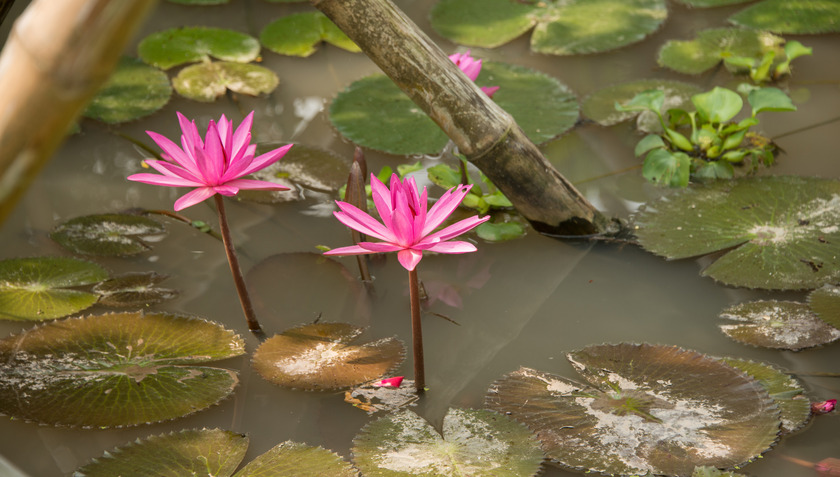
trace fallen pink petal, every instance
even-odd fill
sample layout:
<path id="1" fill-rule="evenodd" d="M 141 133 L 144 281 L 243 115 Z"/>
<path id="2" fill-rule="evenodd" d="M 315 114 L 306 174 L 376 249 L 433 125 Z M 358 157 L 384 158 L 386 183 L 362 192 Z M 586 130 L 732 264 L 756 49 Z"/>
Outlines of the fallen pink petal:
<path id="1" fill-rule="evenodd" d="M 829 400 L 811 403 L 811 409 L 812 413 L 817 414 L 826 414 L 831 412 L 835 409 L 837 401 L 836 399 L 829 399 Z"/>
<path id="2" fill-rule="evenodd" d="M 399 388 L 404 378 L 403 376 L 396 376 L 398 377 L 386 378 L 381 380 L 374 383 L 373 382 L 373 386 L 380 387 Z"/>

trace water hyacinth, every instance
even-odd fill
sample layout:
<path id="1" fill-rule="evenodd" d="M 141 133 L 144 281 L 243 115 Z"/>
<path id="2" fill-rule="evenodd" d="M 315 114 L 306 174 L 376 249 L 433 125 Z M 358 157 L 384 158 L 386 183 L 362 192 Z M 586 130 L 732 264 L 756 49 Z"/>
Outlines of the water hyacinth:
<path id="1" fill-rule="evenodd" d="M 474 58 L 470 56 L 470 50 L 464 53 L 457 53 L 449 56 L 449 59 L 455 63 L 473 82 L 475 82 L 480 73 L 482 66 L 482 60 Z M 492 97 L 499 88 L 498 86 L 492 86 L 488 87 L 479 87 L 488 97 Z"/>

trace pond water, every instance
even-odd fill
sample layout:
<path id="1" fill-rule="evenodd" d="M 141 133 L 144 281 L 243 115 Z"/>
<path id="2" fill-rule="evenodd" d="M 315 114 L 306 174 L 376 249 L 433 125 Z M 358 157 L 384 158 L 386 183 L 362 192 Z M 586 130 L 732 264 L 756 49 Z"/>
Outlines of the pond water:
<path id="1" fill-rule="evenodd" d="M 795 353 L 757 349 L 733 342 L 720 332 L 718 314 L 727 306 L 758 298 L 804 299 L 802 293 L 771 293 L 725 287 L 699 275 L 705 259 L 667 262 L 632 245 L 560 241 L 529 231 L 524 238 L 502 243 L 479 243 L 477 253 L 458 256 L 434 256 L 422 260 L 418 273 L 429 289 L 455 289 L 464 301 L 460 309 L 436 301 L 429 310 L 450 317 L 457 325 L 430 313 L 423 317 L 428 392 L 414 410 L 438 427 L 448 407 L 480 407 L 490 383 L 522 365 L 574 378 L 564 353 L 598 343 L 639 342 L 671 344 L 716 356 L 732 356 L 768 362 L 797 373 L 838 372 L 839 345 Z M 254 135 L 258 142 L 298 142 L 350 157 L 354 148 L 334 132 L 323 109 L 334 95 L 351 82 L 378 69 L 364 56 L 325 45 L 309 59 L 283 57 L 264 50 L 262 64 L 278 73 L 281 86 L 267 98 L 229 96 L 207 105 L 175 97 L 161 112 L 117 128 L 84 119 L 80 133 L 69 137 L 0 229 L 1 258 L 68 254 L 47 237 L 54 225 L 73 217 L 137 207 L 170 210 L 180 191 L 127 182 L 124 177 L 137 171 L 144 153 L 116 133 L 122 133 L 151 144 L 143 132 L 150 129 L 177 138 L 176 110 L 203 123 L 224 113 L 236 121 L 253 108 L 256 112 Z M 143 437 L 189 428 L 221 428 L 249 434 L 251 442 L 245 462 L 287 439 L 325 447 L 348 458 L 354 435 L 371 418 L 343 401 L 343 393 L 310 393 L 283 389 L 262 379 L 250 366 L 250 355 L 259 343 L 247 330 L 220 242 L 188 227 L 168 221 L 169 235 L 150 252 L 132 258 L 95 260 L 113 272 L 150 271 L 171 275 L 164 285 L 181 290 L 180 297 L 153 309 L 200 316 L 223 324 L 244 336 L 250 354 L 218 364 L 239 371 L 240 384 L 232 397 L 209 409 L 176 421 L 125 429 L 71 431 L 0 418 L 0 455 L 28 476 L 65 475 L 107 450 Z M 361 306 L 342 289 L 323 289 L 287 256 L 266 260 L 278 254 L 316 253 L 318 243 L 335 247 L 349 244 L 349 232 L 329 215 L 332 197 L 310 193 L 304 201 L 275 206 L 228 201 L 228 213 L 245 272 L 260 267 L 251 277 L 261 322 L 269 335 L 319 318 L 370 326 L 364 337 L 373 339 L 395 335 L 410 343 L 407 275 L 392 256 L 372 264 L 376 293 L 368 306 Z M 840 121 L 796 131 L 834 118 L 840 110 L 840 43 L 837 35 L 794 37 L 814 49 L 814 56 L 796 59 L 794 76 L 788 85 L 799 111 L 761 116 L 761 129 L 785 150 L 771 173 L 831 177 L 840 175 Z M 697 82 L 702 86 L 734 84 L 726 71 L 692 79 L 660 69 L 655 62 L 656 50 L 669 38 L 690 38 L 701 29 L 725 25 L 725 18 L 738 9 L 692 10 L 669 1 L 669 17 L 662 29 L 641 43 L 601 55 L 558 57 L 530 53 L 526 37 L 494 50 L 472 49 L 475 56 L 531 67 L 560 79 L 582 98 L 602 87 L 638 78 L 666 78 Z M 586 124 L 564 139 L 543 146 L 548 157 L 595 205 L 608 214 L 626 219 L 643 203 L 666 192 L 643 181 L 631 149 L 638 139 L 628 124 L 606 128 Z M 218 26 L 257 34 L 268 22 L 284 14 L 311 9 L 308 5 L 269 4 L 259 0 L 233 0 L 230 5 L 198 8 L 161 3 L 138 36 L 181 25 Z M 744 470 L 752 475 L 774 477 L 814 474 L 789 458 L 813 461 L 838 456 L 840 420 L 836 414 L 817 419 L 803 432 L 783 440 L 771 451 Z M 432 32 L 427 19 L 433 0 L 396 1 L 448 53 L 457 47 Z M 840 395 L 838 379 L 802 376 L 815 401 Z M 404 158 L 367 152 L 370 170 L 409 161 Z M 209 202 L 183 211 L 191 218 L 217 223 Z M 27 324 L 2 322 L 0 337 L 32 327 Z M 571 476 L 575 473 L 548 467 L 546 477 Z M 412 375 L 410 359 L 394 374 Z M 338 259 L 354 275 L 354 259 Z"/>

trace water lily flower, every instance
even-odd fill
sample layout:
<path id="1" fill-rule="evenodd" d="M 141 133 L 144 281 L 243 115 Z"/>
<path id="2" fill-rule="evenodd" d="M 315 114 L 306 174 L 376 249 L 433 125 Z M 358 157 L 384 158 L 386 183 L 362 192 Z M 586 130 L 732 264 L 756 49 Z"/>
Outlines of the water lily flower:
<path id="1" fill-rule="evenodd" d="M 373 383 L 373 386 L 378 387 L 399 388 L 404 378 L 403 376 L 396 376 L 398 377 L 386 378 L 381 380 Z"/>
<path id="2" fill-rule="evenodd" d="M 362 242 L 353 246 L 337 248 L 324 253 L 328 255 L 354 255 L 396 251 L 401 265 L 408 271 L 413 271 L 422 258 L 424 251 L 452 254 L 458 254 L 476 251 L 476 247 L 469 242 L 449 240 L 488 220 L 489 216 L 481 217 L 473 216 L 455 223 L 437 232 L 432 232 L 449 217 L 470 190 L 471 185 L 463 185 L 447 190 L 427 212 L 427 191 L 425 187 L 419 195 L 414 179 L 410 177 L 402 180 L 394 173 L 390 179 L 390 189 L 371 173 L 371 184 L 373 201 L 381 219 L 381 223 L 358 208 L 346 202 L 336 201 L 340 211 L 333 213 L 342 224 L 383 242 Z"/>
<path id="3" fill-rule="evenodd" d="M 250 143 L 253 112 L 249 113 L 234 132 L 232 123 L 223 114 L 218 122 L 210 121 L 204 140 L 200 136 L 195 123 L 178 112 L 178 118 L 182 132 L 180 147 L 168 138 L 151 131 L 146 132 L 163 151 L 162 160 L 149 159 L 144 162 L 161 174 L 141 173 L 129 176 L 128 180 L 169 187 L 191 187 L 196 188 L 178 199 L 174 205 L 174 210 L 178 211 L 201 202 L 217 194 L 232 196 L 245 189 L 275 190 L 288 190 L 288 188 L 271 182 L 241 178 L 272 164 L 284 156 L 292 145 L 284 146 L 255 157 L 256 145 Z"/>
<path id="4" fill-rule="evenodd" d="M 457 53 L 449 56 L 449 59 L 455 63 L 473 82 L 475 82 L 480 73 L 482 66 L 482 60 L 474 58 L 470 56 L 470 50 L 464 53 Z M 481 90 L 490 97 L 492 98 L 493 94 L 500 88 L 497 86 L 493 86 L 489 87 L 481 87 Z"/>
<path id="5" fill-rule="evenodd" d="M 812 413 L 817 414 L 826 414 L 833 411 L 835 409 L 837 401 L 836 399 L 829 399 L 829 400 L 818 402 L 811 402 L 811 409 Z"/>

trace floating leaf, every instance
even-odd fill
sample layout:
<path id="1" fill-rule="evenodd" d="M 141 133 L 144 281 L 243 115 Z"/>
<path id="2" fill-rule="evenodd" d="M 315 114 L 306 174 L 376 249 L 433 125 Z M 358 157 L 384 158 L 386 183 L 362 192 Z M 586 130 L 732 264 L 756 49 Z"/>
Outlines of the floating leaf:
<path id="1" fill-rule="evenodd" d="M 344 323 L 316 323 L 290 329 L 263 342 L 254 353 L 253 365 L 262 377 L 276 384 L 287 387 L 308 390 L 325 390 L 345 388 L 383 376 L 398 365 L 403 360 L 404 350 L 402 342 L 392 336 L 360 345 L 351 344 L 364 330 L 359 327 Z"/>
<path id="2" fill-rule="evenodd" d="M 696 39 L 688 41 L 678 40 L 668 40 L 659 51 L 658 60 L 659 65 L 686 74 L 699 74 L 710 69 L 726 58 L 735 57 L 743 57 L 760 59 L 766 51 L 773 51 L 784 52 L 779 46 L 784 43 L 784 39 L 766 32 L 760 31 L 731 28 L 719 28 L 700 31 L 697 35 Z"/>
<path id="3" fill-rule="evenodd" d="M 416 404 L 419 398 L 416 392 L 415 385 L 413 380 L 403 380 L 400 387 L 396 387 L 384 386 L 373 384 L 377 381 L 366 383 L 349 391 L 345 391 L 345 402 L 365 411 L 369 414 L 373 414 L 377 412 L 393 412 Z"/>
<path id="4" fill-rule="evenodd" d="M 108 273 L 100 266 L 86 261 L 65 257 L 35 257 L 33 258 L 11 259 L 0 261 L 0 319 L 23 321 L 33 321 L 60 318 L 84 310 L 97 302 L 97 294 L 79 290 L 72 288 L 94 284 L 108 278 Z"/>
<path id="5" fill-rule="evenodd" d="M 810 400 L 805 396 L 803 386 L 798 380 L 768 364 L 746 360 L 729 358 L 721 359 L 727 364 L 743 371 L 758 381 L 766 389 L 781 411 L 781 429 L 783 434 L 791 433 L 803 427 L 811 417 Z"/>
<path id="6" fill-rule="evenodd" d="M 808 298 L 809 305 L 818 317 L 835 328 L 840 329 L 840 287 L 828 284 L 812 292 Z"/>
<path id="7" fill-rule="evenodd" d="M 676 0 L 679 2 L 691 7 L 698 8 L 705 8 L 722 6 L 740 4 L 748 2 L 753 0 Z"/>
<path id="8" fill-rule="evenodd" d="M 233 477 L 262 477 L 267 476 L 278 477 L 355 477 L 359 474 L 349 464 L 336 454 L 320 447 L 315 447 L 291 441 L 287 441 L 278 445 L 255 459 L 238 472 Z"/>
<path id="9" fill-rule="evenodd" d="M 142 60 L 149 64 L 165 70 L 181 64 L 200 62 L 209 62 L 211 57 L 230 62 L 247 63 L 256 59 L 259 55 L 260 45 L 256 38 L 246 34 L 226 29 L 203 27 L 185 27 L 166 30 L 154 33 L 144 38 L 138 45 L 138 53 Z"/>
<path id="10" fill-rule="evenodd" d="M 722 331 L 730 337 L 740 342 L 761 347 L 791 350 L 797 350 L 829 343 L 840 338 L 840 331 L 824 322 L 805 304 L 793 302 L 765 301 L 757 301 L 733 306 L 723 311 L 720 317 L 740 322 L 736 324 L 720 325 Z"/>
<path id="11" fill-rule="evenodd" d="M 809 289 L 840 280 L 840 199 L 840 182 L 827 179 L 780 176 L 776 177 L 752 177 L 694 187 L 648 205 L 636 218 L 636 233 L 640 243 L 647 250 L 670 259 L 693 257 L 724 250 L 729 250 L 701 273 L 728 285 L 770 289 Z"/>
<path id="12" fill-rule="evenodd" d="M 404 155 L 415 154 L 436 154 L 442 150 L 448 139 L 438 126 L 385 75 L 371 75 L 353 83 L 336 97 L 330 107 L 330 119 L 339 132 L 353 142 L 362 146 L 394 154 Z M 497 85 L 501 89 L 493 96 L 498 105 L 510 113 L 532 141 L 541 143 L 561 134 L 574 126 L 578 117 L 578 106 L 574 94 L 564 85 L 550 76 L 522 67 L 492 62 L 484 62 L 482 70 L 476 82 L 480 86 Z"/>
<path id="13" fill-rule="evenodd" d="M 260 34 L 260 41 L 267 48 L 277 53 L 292 56 L 307 57 L 314 53 L 318 44 L 324 41 L 351 52 L 360 52 L 359 47 L 354 43 L 330 20 L 322 12 L 302 12 L 278 18 L 266 26 Z"/>
<path id="14" fill-rule="evenodd" d="M 690 97 L 702 91 L 698 86 L 683 82 L 667 80 L 639 80 L 609 87 L 593 93 L 584 100 L 582 106 L 582 111 L 585 116 L 604 126 L 610 126 L 637 116 L 640 111 L 617 111 L 614 103 L 625 103 L 641 92 L 654 89 L 663 91 L 665 96 L 663 110 L 674 108 L 685 108 L 690 102 Z M 656 127 L 647 127 L 642 130 L 661 130 L 655 115 L 651 114 L 651 118 L 644 121 L 645 123 L 654 122 Z"/>
<path id="15" fill-rule="evenodd" d="M 707 466 L 700 466 L 696 467 L 690 477 L 747 477 L 743 474 L 726 471 L 722 471 L 716 468 Z"/>
<path id="16" fill-rule="evenodd" d="M 433 8 L 431 16 L 432 26 L 443 36 L 459 44 L 492 48 L 508 42 L 535 26 L 531 41 L 531 49 L 536 52 L 560 55 L 587 54 L 615 49 L 640 41 L 659 28 L 668 14 L 664 0 L 571 0 L 560 2 L 516 2 L 496 0 L 442 0 Z"/>
<path id="17" fill-rule="evenodd" d="M 142 216 L 119 214 L 103 214 L 78 217 L 59 225 L 51 232 L 50 237 L 66 249 L 79 254 L 102 256 L 124 256 L 138 254 L 151 249 L 147 242 L 155 242 L 160 240 L 166 232 L 164 226 L 158 222 Z"/>
<path id="18" fill-rule="evenodd" d="M 672 476 L 690 474 L 696 464 L 725 468 L 734 467 L 758 457 L 775 443 L 780 424 L 776 405 L 761 385 L 741 372 L 705 355 L 671 346 L 618 344 L 592 346 L 567 354 L 567 358 L 589 384 L 583 384 L 555 375 L 523 367 L 495 382 L 488 391 L 487 404 L 492 409 L 509 414 L 535 431 L 549 457 L 559 465 L 588 472 L 641 475 L 647 472 Z"/>
<path id="19" fill-rule="evenodd" d="M 431 425 L 412 411 L 406 410 L 385 416 L 365 426 L 355 438 L 353 452 L 355 465 L 368 477 L 389 477 L 408 476 L 447 477 L 457 475 L 505 477 L 523 477 L 534 476 L 539 473 L 543 457 L 539 444 L 530 430 L 505 416 L 488 410 L 454 409 L 448 411 L 443 421 L 442 437 Z"/>
<path id="20" fill-rule="evenodd" d="M 279 79 L 273 71 L 259 65 L 236 63 L 221 61 L 223 62 L 207 62 L 189 66 L 180 71 L 173 81 L 174 88 L 180 95 L 196 101 L 211 102 L 220 96 L 224 95 L 227 89 L 237 93 L 255 96 L 272 92 L 279 83 Z"/>
<path id="21" fill-rule="evenodd" d="M 523 237 L 525 234 L 525 229 L 523 225 L 515 221 L 497 222 L 486 222 L 476 227 L 476 234 L 484 240 L 491 242 L 497 242 L 510 240 Z"/>
<path id="22" fill-rule="evenodd" d="M 135 475 L 160 476 L 205 475 L 219 477 L 231 476 L 244 457 L 248 447 L 249 440 L 247 436 L 217 429 L 193 429 L 147 437 L 109 451 L 102 456 L 81 467 L 74 473 L 74 477 L 106 477 Z"/>
<path id="23" fill-rule="evenodd" d="M 160 109 L 168 102 L 172 92 L 168 77 L 163 71 L 147 65 L 138 59 L 129 57 L 122 57 L 116 68 L 108 80 L 98 93 L 91 101 L 84 112 L 84 116 L 112 124 L 125 122 L 146 116 Z"/>
<path id="24" fill-rule="evenodd" d="M 236 372 L 230 370 L 203 366 L 207 362 L 244 354 L 244 343 L 238 336 L 217 324 L 200 319 L 163 314 L 120 313 L 69 319 L 49 323 L 0 341 L 0 412 L 14 418 L 54 425 L 104 428 L 136 425 L 178 418 L 206 408 L 229 396 L 237 382 Z"/>
<path id="25" fill-rule="evenodd" d="M 739 26 L 761 30 L 766 30 L 782 34 L 811 34 L 840 32 L 840 3 L 835 0 L 765 0 L 749 7 L 728 18 L 730 22 Z"/>
<path id="26" fill-rule="evenodd" d="M 99 304 L 111 307 L 140 307 L 158 303 L 175 298 L 179 293 L 175 290 L 155 286 L 166 279 L 168 275 L 162 275 L 152 272 L 138 272 L 125 274 L 104 281 L 94 286 L 93 291 L 100 295 Z"/>

